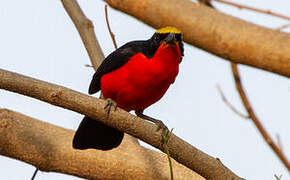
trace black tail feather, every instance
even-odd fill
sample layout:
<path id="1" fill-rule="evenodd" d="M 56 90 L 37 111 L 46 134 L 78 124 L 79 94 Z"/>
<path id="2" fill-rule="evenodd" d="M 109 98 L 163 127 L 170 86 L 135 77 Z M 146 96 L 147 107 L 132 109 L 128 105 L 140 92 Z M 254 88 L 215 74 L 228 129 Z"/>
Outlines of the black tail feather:
<path id="1" fill-rule="evenodd" d="M 74 136 L 73 141 L 73 148 L 78 149 L 88 149 L 90 148 L 102 150 L 109 150 L 114 148 L 120 145 L 124 136 L 124 133 L 120 131 L 115 129 L 89 117 L 85 116 L 81 123 L 80 124 Z"/>

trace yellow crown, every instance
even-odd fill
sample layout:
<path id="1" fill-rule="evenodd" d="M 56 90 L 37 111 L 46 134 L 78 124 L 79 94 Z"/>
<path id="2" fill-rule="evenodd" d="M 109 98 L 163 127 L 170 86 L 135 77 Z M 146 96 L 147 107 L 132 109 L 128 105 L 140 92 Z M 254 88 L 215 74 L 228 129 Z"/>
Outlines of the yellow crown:
<path id="1" fill-rule="evenodd" d="M 168 26 L 166 27 L 164 27 L 159 29 L 154 33 L 160 33 L 158 34 L 166 33 L 170 33 L 181 34 L 181 31 L 174 27 Z"/>

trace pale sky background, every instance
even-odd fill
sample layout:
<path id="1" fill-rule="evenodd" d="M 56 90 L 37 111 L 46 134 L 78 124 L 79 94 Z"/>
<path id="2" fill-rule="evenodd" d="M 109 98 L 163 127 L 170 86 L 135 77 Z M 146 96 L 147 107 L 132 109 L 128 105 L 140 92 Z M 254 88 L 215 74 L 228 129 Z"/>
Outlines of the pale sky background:
<path id="1" fill-rule="evenodd" d="M 274 180 L 274 174 L 283 175 L 282 180 L 290 179 L 289 173 L 259 134 L 251 121 L 243 119 L 232 112 L 222 100 L 215 86 L 219 83 L 227 98 L 241 111 L 245 112 L 234 85 L 229 63 L 206 52 L 186 44 L 184 57 L 178 78 L 161 101 L 153 105 L 144 112 L 148 115 L 164 120 L 169 128 L 174 128 L 174 133 L 196 147 L 214 157 L 220 158 L 224 164 L 238 175 L 249 180 Z M 88 56 L 75 28 L 59 0 L 31 0 L 21 1 L 11 0 L 9 1 L 0 1 L 0 20 L 1 24 L 0 33 L 0 68 L 19 73 L 28 76 L 67 87 L 80 92 L 86 93 L 94 70 L 84 66 L 90 63 Z M 275 134 L 279 132 L 283 145 L 283 150 L 290 160 L 290 110 L 290 84 L 287 78 L 271 73 L 245 66 L 240 66 L 242 81 L 255 111 L 270 134 L 276 140 Z M 37 100 L 6 91 L 0 89 L 0 108 L 7 108 L 59 126 L 75 130 L 83 116 L 74 112 L 59 108 Z M 129 41 L 149 38 L 156 30 L 129 16 L 109 8 L 109 16 L 112 28 L 119 46 Z M 104 11 L 104 2 L 99 0 L 79 1 L 85 13 L 95 25 L 95 32 L 106 56 L 114 50 L 110 37 L 105 24 Z M 254 23 L 271 28 L 276 28 L 287 23 L 285 20 L 245 10 L 240 10 L 230 6 L 214 3 L 219 10 Z M 16 180 L 21 179 L 30 179 L 35 169 L 33 166 L 0 155 L 0 179 Z M 241 3 L 290 15 L 289 11 L 290 3 L 284 0 L 258 0 L 254 1 L 245 0 Z M 72 176 L 55 173 L 39 172 L 35 180 L 62 180 L 81 179 Z"/>

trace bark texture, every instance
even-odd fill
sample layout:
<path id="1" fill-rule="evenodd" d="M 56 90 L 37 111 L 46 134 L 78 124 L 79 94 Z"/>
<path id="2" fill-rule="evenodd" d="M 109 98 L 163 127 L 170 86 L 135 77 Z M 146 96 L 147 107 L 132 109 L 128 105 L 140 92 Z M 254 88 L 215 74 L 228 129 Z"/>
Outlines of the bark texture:
<path id="1" fill-rule="evenodd" d="M 30 164 L 34 165 L 43 171 L 50 172 L 59 172 L 73 175 L 89 179 L 126 180 L 144 180 L 142 179 L 154 180 L 158 179 L 162 180 L 166 180 L 170 179 L 170 174 L 168 166 L 168 162 L 165 154 L 147 149 L 141 146 L 131 145 L 130 141 L 126 141 L 117 149 L 109 151 L 104 151 L 90 150 L 82 151 L 73 149 L 71 144 L 74 133 L 74 131 L 55 126 L 35 119 L 16 112 L 5 109 L 0 109 L 0 154 L 9 157 L 23 161 Z M 177 180 L 205 180 L 203 178 L 189 169 L 174 161 L 173 162 L 174 178 Z"/>

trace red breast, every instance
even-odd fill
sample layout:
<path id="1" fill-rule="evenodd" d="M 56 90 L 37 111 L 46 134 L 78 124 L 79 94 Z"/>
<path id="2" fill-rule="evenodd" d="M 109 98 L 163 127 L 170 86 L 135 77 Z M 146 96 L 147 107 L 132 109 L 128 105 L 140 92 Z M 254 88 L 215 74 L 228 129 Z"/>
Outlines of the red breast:
<path id="1" fill-rule="evenodd" d="M 153 57 L 149 59 L 144 55 L 142 53 L 138 53 L 130 58 L 128 62 L 118 69 L 106 74 L 102 76 L 101 81 L 101 89 L 105 98 L 110 98 L 117 102 L 117 105 L 121 108 L 128 111 L 133 110 L 143 110 L 154 103 L 161 99 L 169 87 L 174 81 L 178 73 L 179 69 L 179 65 L 181 58 L 181 54 L 177 43 L 175 44 L 170 44 L 162 43 L 158 49 Z"/>

